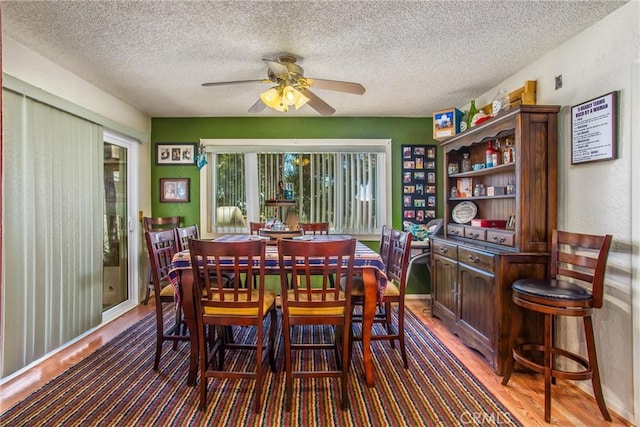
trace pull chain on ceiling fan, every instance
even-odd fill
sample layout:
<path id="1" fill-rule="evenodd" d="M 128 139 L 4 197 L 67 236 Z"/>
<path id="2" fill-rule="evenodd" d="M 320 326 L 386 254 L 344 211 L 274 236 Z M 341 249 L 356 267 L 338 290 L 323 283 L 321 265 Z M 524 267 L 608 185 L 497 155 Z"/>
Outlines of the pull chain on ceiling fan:
<path id="1" fill-rule="evenodd" d="M 268 67 L 268 78 L 260 80 L 250 80 L 202 83 L 204 87 L 248 83 L 275 83 L 276 85 L 262 93 L 256 103 L 248 111 L 252 113 L 257 113 L 261 111 L 267 106 L 277 111 L 287 112 L 292 105 L 296 110 L 307 104 L 322 115 L 332 115 L 336 110 L 311 91 L 311 87 L 319 89 L 330 90 L 346 93 L 361 95 L 365 93 L 365 88 L 359 83 L 311 78 L 304 78 L 304 70 L 296 62 L 296 58 L 290 55 L 284 55 L 273 59 L 263 59 Z"/>

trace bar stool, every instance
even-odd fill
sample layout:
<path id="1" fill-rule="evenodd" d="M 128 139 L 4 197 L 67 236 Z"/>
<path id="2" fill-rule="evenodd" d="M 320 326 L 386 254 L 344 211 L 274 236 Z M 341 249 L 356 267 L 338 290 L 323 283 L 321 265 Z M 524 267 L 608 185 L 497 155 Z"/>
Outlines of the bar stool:
<path id="1" fill-rule="evenodd" d="M 593 309 L 602 307 L 605 268 L 612 239 L 611 235 L 599 236 L 566 232 L 554 230 L 552 236 L 552 246 L 550 276 L 550 280 L 534 279 L 521 279 L 512 284 L 512 297 L 514 304 L 512 312 L 512 326 L 509 344 L 513 355 L 507 362 L 502 384 L 507 385 L 511 375 L 515 361 L 527 368 L 539 373 L 544 373 L 545 389 L 545 422 L 550 423 L 551 403 L 551 383 L 558 378 L 572 380 L 584 380 L 591 379 L 596 401 L 604 419 L 611 422 L 611 418 L 605 403 L 600 381 L 592 321 Z M 582 317 L 585 331 L 588 359 L 555 346 L 554 339 L 554 326 L 556 316 Z M 529 343 L 515 345 L 519 328 L 522 307 L 544 315 L 544 345 Z M 578 371 L 570 371 L 557 368 L 556 357 L 562 357 L 572 360 L 585 369 Z M 534 353 L 544 352 L 544 363 L 540 364 L 524 355 L 533 350 Z"/>

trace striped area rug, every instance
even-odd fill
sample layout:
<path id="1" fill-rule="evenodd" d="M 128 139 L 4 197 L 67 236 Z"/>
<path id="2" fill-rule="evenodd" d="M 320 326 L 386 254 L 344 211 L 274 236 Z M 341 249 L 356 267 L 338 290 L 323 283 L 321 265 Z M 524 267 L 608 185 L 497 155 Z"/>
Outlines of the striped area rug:
<path id="1" fill-rule="evenodd" d="M 407 349 L 410 369 L 403 369 L 399 351 L 390 348 L 389 342 L 373 342 L 372 349 L 376 371 L 376 388 L 369 388 L 364 384 L 361 346 L 356 342 L 354 349 L 349 391 L 350 411 L 340 410 L 340 388 L 338 379 L 294 380 L 294 398 L 292 412 L 284 411 L 284 346 L 281 338 L 276 345 L 278 371 L 273 374 L 265 363 L 266 374 L 261 415 L 252 413 L 253 381 L 241 380 L 209 380 L 208 406 L 205 412 L 198 410 L 199 396 L 198 387 L 187 387 L 188 343 L 173 351 L 170 343 L 165 343 L 159 372 L 153 371 L 155 332 L 154 317 L 150 315 L 1 415 L 0 425 L 5 426 L 240 426 L 407 426 L 522 425 L 409 310 L 406 315 Z M 298 352 L 297 364 L 319 367 L 334 363 L 333 352 Z M 332 330 L 328 328 L 296 328 L 295 336 L 302 341 L 311 337 L 332 339 Z M 228 365 L 251 367 L 254 362 L 252 352 L 228 354 Z M 236 340 L 248 338 L 251 333 L 249 328 L 233 328 Z"/>

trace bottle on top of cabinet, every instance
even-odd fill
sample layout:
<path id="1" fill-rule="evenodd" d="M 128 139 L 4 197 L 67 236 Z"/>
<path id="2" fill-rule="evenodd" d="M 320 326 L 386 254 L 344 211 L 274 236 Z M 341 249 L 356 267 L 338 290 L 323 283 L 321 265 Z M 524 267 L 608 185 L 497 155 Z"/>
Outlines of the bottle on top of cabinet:
<path id="1" fill-rule="evenodd" d="M 469 153 L 465 152 L 464 154 L 463 152 L 463 158 L 461 164 L 462 173 L 463 172 L 467 172 L 471 171 L 471 161 L 469 157 Z"/>
<path id="2" fill-rule="evenodd" d="M 487 168 L 490 168 L 494 166 L 493 160 L 494 158 L 495 151 L 492 144 L 492 141 L 489 141 L 487 145 L 486 154 L 486 159 L 485 163 Z"/>

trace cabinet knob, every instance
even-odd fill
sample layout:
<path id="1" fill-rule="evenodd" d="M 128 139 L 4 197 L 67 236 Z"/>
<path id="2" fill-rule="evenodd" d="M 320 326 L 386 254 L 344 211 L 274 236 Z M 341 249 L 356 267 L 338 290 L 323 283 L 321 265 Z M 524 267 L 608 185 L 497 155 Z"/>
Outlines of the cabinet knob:
<path id="1" fill-rule="evenodd" d="M 469 255 L 468 258 L 470 262 L 475 263 L 479 263 L 479 257 L 474 257 L 473 255 Z"/>
<path id="2" fill-rule="evenodd" d="M 448 248 L 441 246 L 439 249 L 440 252 L 442 253 L 446 253 L 448 252 Z"/>
<path id="3" fill-rule="evenodd" d="M 504 243 L 506 239 L 504 236 L 499 238 L 498 236 L 494 235 L 493 238 L 493 240 L 498 242 L 500 243 Z"/>
<path id="4" fill-rule="evenodd" d="M 470 236 L 475 239 L 476 239 L 480 236 L 479 233 L 470 233 Z"/>

